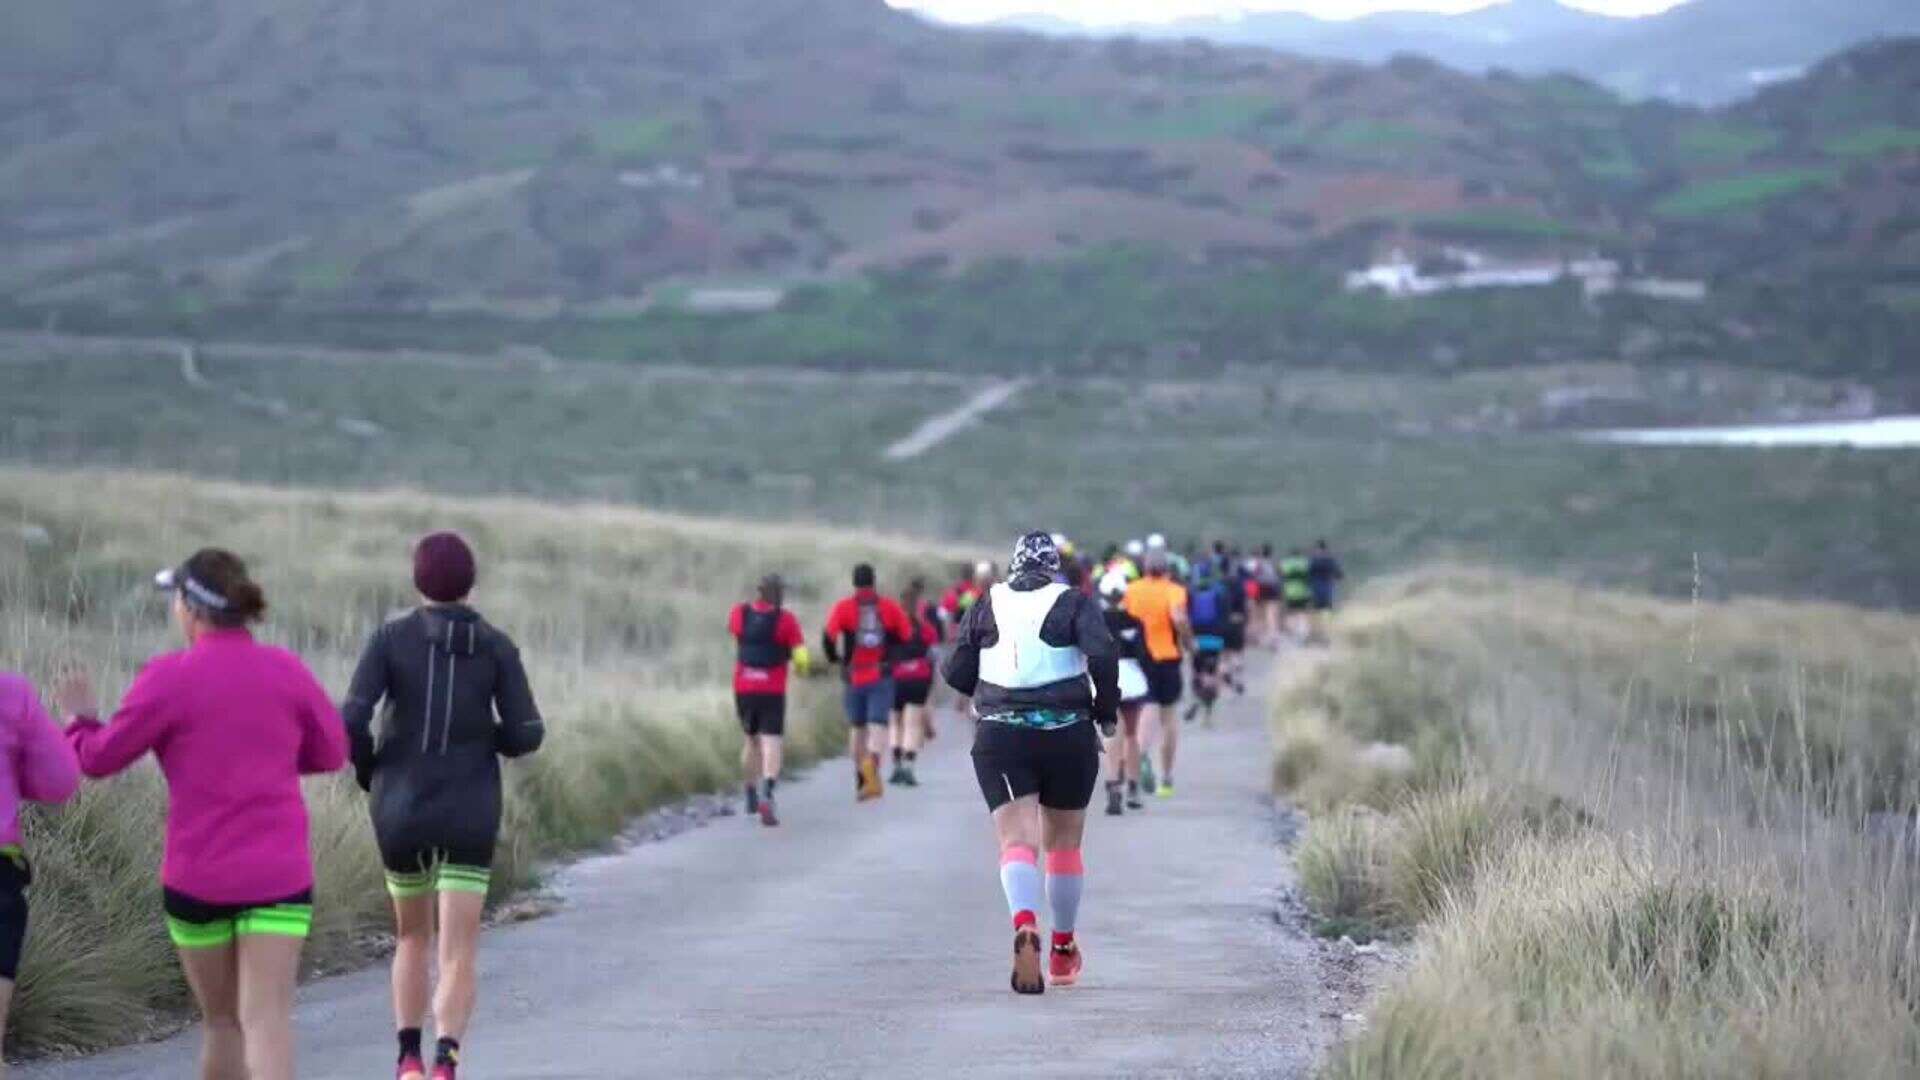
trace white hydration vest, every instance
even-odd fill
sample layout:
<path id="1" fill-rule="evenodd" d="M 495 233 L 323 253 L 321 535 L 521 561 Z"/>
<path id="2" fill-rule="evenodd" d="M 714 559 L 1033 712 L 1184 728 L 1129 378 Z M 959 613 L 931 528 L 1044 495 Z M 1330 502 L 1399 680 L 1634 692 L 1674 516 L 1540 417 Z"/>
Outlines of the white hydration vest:
<path id="1" fill-rule="evenodd" d="M 994 585 L 990 592 L 991 609 L 998 636 L 997 644 L 980 651 L 979 679 L 1004 689 L 1029 689 L 1087 676 L 1086 657 L 1077 647 L 1058 648 L 1047 645 L 1040 637 L 1043 622 L 1067 587 L 1056 582 L 1027 592 L 1016 591 L 1004 583 Z"/>

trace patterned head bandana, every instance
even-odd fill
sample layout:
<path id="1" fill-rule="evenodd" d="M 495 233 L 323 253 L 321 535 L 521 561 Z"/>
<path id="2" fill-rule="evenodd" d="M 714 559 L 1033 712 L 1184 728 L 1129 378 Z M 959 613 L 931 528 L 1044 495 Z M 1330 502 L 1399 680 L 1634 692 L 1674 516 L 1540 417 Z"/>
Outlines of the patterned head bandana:
<path id="1" fill-rule="evenodd" d="M 1046 532 L 1036 531 L 1025 535 L 1017 542 L 1009 566 L 1009 578 L 1037 574 L 1059 574 L 1062 566 L 1061 555 L 1050 534 Z"/>

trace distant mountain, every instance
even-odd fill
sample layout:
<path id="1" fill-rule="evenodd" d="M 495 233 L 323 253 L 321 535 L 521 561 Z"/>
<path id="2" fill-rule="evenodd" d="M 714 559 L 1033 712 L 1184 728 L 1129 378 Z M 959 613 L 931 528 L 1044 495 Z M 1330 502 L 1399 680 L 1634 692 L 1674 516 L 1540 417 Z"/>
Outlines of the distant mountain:
<path id="1" fill-rule="evenodd" d="M 1830 327 L 1920 314 L 1920 37 L 1860 46 L 1733 108 L 1629 102 L 1577 76 L 1469 75 L 1408 54 L 1375 66 L 1196 41 L 1083 40 L 936 26 L 872 0 L 408 0 L 35 0 L 0 38 L 0 321 L 33 324 L 90 312 L 159 320 L 232 310 L 412 317 L 452 312 L 521 317 L 642 312 L 699 288 L 735 296 L 908 275 L 931 282 L 1013 266 L 1042 274 L 1123 248 L 1203 273 L 1282 270 L 1303 289 L 1337 289 L 1338 273 L 1394 249 L 1441 259 L 1454 244 L 1533 261 L 1599 252 L 1650 275 L 1712 281 L 1716 295 L 1753 298 L 1737 319 L 1703 318 L 1706 333 L 1765 343 L 1761 322 L 1790 316 Z M 1512 20 L 1563 18 L 1554 4 L 1506 9 Z M 1869 345 L 1885 352 L 1907 333 L 1890 322 Z"/>
<path id="2" fill-rule="evenodd" d="M 1574 72 L 1630 97 L 1661 97 L 1698 104 L 1719 104 L 1746 96 L 1759 87 L 1797 73 L 1826 55 L 1877 37 L 1920 33 L 1920 3 L 1913 0 L 1692 0 L 1663 14 L 1636 19 L 1610 17 L 1567 7 L 1554 0 L 1510 0 L 1462 15 L 1392 11 L 1342 22 L 1295 13 L 1254 13 L 1232 18 L 1190 18 L 1167 23 L 1140 23 L 1098 31 L 1155 40 L 1194 38 L 1375 63 L 1404 52 L 1424 55 L 1468 72 L 1500 68 L 1526 73 Z M 1089 34 L 1087 27 L 1048 17 L 1018 17 L 1009 23 L 1041 33 Z"/>

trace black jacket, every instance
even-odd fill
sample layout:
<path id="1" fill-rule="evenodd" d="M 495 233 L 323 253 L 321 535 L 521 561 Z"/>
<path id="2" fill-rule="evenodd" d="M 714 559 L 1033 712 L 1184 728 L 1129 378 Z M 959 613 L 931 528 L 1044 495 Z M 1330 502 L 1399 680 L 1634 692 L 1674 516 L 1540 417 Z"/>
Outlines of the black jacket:
<path id="1" fill-rule="evenodd" d="M 1119 646 L 1111 635 L 1097 601 L 1071 588 L 1061 594 L 1042 621 L 1039 637 L 1052 648 L 1078 648 L 1086 657 L 1091 689 L 1086 678 L 1072 678 L 1033 688 L 1005 688 L 981 681 L 979 674 L 980 651 L 998 643 L 999 633 L 992 611 L 990 590 L 970 607 L 953 635 L 951 652 L 943 667 L 944 680 L 959 693 L 973 698 L 977 713 L 1028 709 L 1066 709 L 1086 712 L 1102 725 L 1114 722 L 1119 704 L 1118 675 Z M 1010 587 L 1023 592 L 1048 584 L 1044 578 L 1011 581 Z"/>
<path id="2" fill-rule="evenodd" d="M 1143 662 L 1147 660 L 1144 623 L 1121 608 L 1109 608 L 1103 612 L 1104 621 L 1117 646 L 1117 658 Z"/>
<path id="3" fill-rule="evenodd" d="M 545 733 L 518 651 L 510 639 L 466 606 L 423 607 L 387 622 L 374 632 L 357 666 L 342 712 L 360 785 L 371 792 L 372 823 L 383 850 L 490 848 L 502 814 L 499 756 L 517 757 L 538 750 Z M 373 713 L 384 698 L 379 738 L 373 732 Z"/>

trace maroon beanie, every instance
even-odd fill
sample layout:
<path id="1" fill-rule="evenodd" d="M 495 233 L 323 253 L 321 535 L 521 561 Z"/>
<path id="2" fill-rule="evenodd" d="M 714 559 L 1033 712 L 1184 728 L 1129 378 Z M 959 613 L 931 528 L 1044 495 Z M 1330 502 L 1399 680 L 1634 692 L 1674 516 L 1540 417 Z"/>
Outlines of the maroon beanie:
<path id="1" fill-rule="evenodd" d="M 464 599 L 472 590 L 477 574 L 474 556 L 468 545 L 457 533 L 439 531 L 419 540 L 414 552 L 414 583 L 421 594 L 434 602 L 449 603 Z"/>

